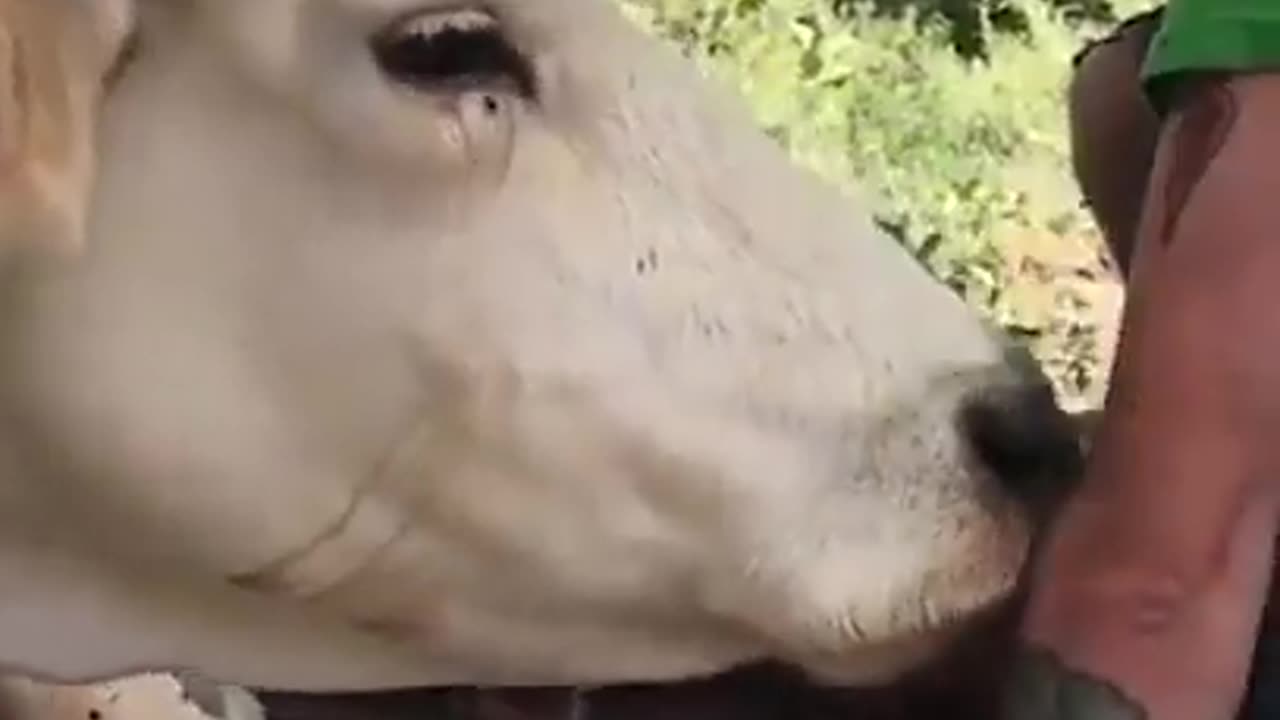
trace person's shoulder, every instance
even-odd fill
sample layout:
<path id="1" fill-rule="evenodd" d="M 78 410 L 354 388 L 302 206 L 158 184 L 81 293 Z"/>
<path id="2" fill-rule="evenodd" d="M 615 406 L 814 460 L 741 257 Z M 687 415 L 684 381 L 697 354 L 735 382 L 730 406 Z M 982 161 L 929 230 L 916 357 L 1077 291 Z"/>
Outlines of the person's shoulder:
<path id="1" fill-rule="evenodd" d="M 1163 110 L 1179 79 L 1199 72 L 1249 72 L 1274 69 L 1280 70 L 1280 4 L 1275 0 L 1170 0 L 1164 9 L 1159 30 L 1153 40 L 1143 69 L 1144 83 L 1157 110 Z"/>

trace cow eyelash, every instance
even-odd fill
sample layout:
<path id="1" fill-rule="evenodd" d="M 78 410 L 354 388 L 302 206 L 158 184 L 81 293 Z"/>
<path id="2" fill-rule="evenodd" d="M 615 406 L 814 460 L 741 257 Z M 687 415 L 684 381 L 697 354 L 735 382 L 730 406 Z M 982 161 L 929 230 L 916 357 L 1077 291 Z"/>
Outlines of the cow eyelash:
<path id="1" fill-rule="evenodd" d="M 531 63 L 508 40 L 493 16 L 477 12 L 440 16 L 429 14 L 400 21 L 375 36 L 370 44 L 379 68 L 393 80 L 419 90 L 457 90 L 475 87 L 503 86 L 527 99 L 533 99 L 536 93 L 536 85 Z"/>

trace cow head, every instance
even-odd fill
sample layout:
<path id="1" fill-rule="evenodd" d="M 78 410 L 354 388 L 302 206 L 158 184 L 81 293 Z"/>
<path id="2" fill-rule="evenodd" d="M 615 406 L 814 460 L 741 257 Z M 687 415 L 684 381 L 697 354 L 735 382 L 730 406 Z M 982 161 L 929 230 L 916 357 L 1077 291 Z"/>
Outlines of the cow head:
<path id="1" fill-rule="evenodd" d="M 79 679 L 139 668 L 196 667 L 229 681 L 284 687 L 355 689 L 406 684 L 594 683 L 684 678 L 770 658 L 843 682 L 882 681 L 932 656 L 970 619 L 1001 602 L 1015 585 L 1033 532 L 1027 485 L 1075 452 L 1045 383 L 977 315 L 875 228 L 865 210 L 792 163 L 731 98 L 600 0 L 142 0 L 132 53 L 105 96 L 95 140 L 100 158 L 79 257 L 24 255 L 8 263 L 0 300 L 4 482 L 0 516 L 0 575 L 38 604 L 60 587 L 64 602 L 9 615 L 2 660 L 27 671 Z M 39 640 L 82 627 L 90 650 Z"/>

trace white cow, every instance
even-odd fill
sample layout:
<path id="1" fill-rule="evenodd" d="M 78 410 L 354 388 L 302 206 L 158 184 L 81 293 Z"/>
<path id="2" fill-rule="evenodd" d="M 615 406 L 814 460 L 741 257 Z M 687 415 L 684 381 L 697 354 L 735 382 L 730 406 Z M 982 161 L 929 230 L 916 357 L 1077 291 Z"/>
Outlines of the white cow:
<path id="1" fill-rule="evenodd" d="M 0 319 L 0 666 L 28 677 L 78 683 L 149 670 L 195 669 L 221 681 L 290 690 L 355 690 L 442 684 L 598 683 L 684 679 L 766 657 L 792 663 L 824 681 L 881 682 L 933 656 L 971 618 L 1007 597 L 1024 562 L 1033 523 L 1015 488 L 1072 453 L 1044 384 L 1009 355 L 1004 342 L 838 192 L 795 166 L 734 101 L 599 0 L 139 0 L 134 18 L 122 0 L 5 0 L 17 79 L 0 103 L 47 142 L 8 167 L 7 193 L 45 203 L 7 204 Z M 33 71 L 24 47 L 62 48 L 60 72 Z"/>

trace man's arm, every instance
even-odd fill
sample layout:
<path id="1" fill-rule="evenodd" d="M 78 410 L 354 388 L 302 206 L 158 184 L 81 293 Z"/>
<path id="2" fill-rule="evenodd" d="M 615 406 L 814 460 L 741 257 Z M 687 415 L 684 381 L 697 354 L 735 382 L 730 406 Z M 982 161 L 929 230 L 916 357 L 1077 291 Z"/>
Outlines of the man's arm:
<path id="1" fill-rule="evenodd" d="M 1152 180 L 1148 187 L 1111 392 L 1085 485 L 1060 518 L 1046 551 L 1024 634 L 1030 647 L 1009 690 L 1009 719 L 1229 720 L 1240 702 L 1271 569 L 1280 482 L 1280 133 L 1280 74 L 1205 75 L 1181 84 L 1161 133 Z"/>
<path id="2" fill-rule="evenodd" d="M 1101 232 L 1120 274 L 1127 279 L 1138 229 L 1145 190 L 1149 182 L 1161 124 L 1160 118 L 1147 101 L 1141 79 L 1141 70 L 1155 32 L 1160 28 L 1163 7 L 1130 18 L 1103 39 L 1089 43 L 1073 60 L 1074 70 L 1067 91 L 1071 164 L 1080 191 Z"/>

